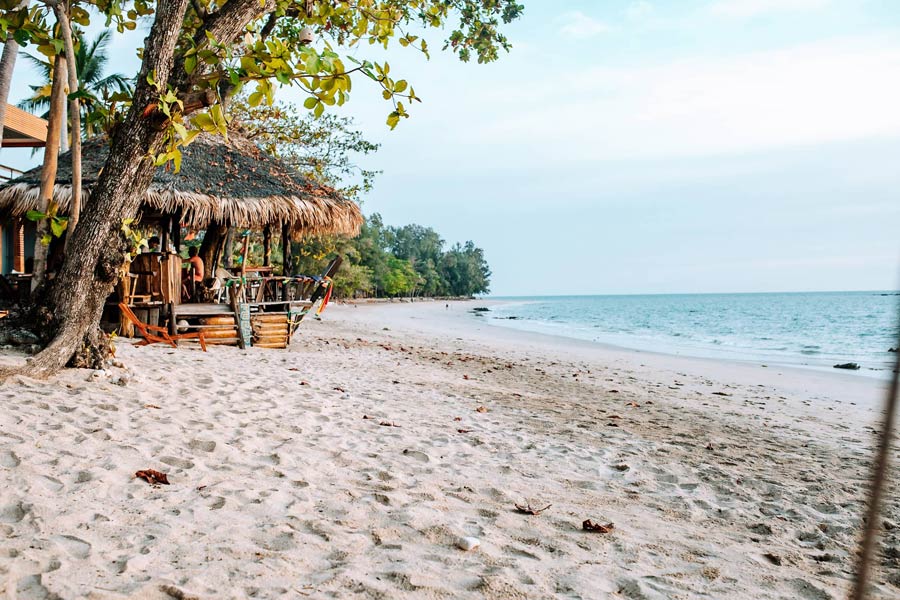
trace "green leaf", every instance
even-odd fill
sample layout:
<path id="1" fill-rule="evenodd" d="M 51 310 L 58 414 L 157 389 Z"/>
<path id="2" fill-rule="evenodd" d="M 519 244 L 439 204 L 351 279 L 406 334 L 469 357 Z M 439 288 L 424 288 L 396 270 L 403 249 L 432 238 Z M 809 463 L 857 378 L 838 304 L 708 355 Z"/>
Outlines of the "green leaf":
<path id="1" fill-rule="evenodd" d="M 319 102 L 317 98 L 313 97 L 308 97 L 304 102 L 304 107 L 307 109 L 311 110 L 315 108 L 318 103 Z"/>
<path id="2" fill-rule="evenodd" d="M 50 220 L 50 225 L 51 231 L 54 237 L 61 238 L 67 227 L 67 220 L 60 218 L 54 218 Z"/>
<path id="3" fill-rule="evenodd" d="M 321 102 L 316 104 L 316 106 L 314 110 L 314 114 L 316 118 L 320 117 L 324 112 L 325 106 Z"/>
<path id="4" fill-rule="evenodd" d="M 35 210 L 28 210 L 25 215 L 26 219 L 36 222 L 47 218 L 47 215 L 45 213 Z"/>
<path id="5" fill-rule="evenodd" d="M 193 73 L 197 65 L 197 59 L 195 55 L 192 55 L 185 58 L 185 71 L 189 74 Z"/>

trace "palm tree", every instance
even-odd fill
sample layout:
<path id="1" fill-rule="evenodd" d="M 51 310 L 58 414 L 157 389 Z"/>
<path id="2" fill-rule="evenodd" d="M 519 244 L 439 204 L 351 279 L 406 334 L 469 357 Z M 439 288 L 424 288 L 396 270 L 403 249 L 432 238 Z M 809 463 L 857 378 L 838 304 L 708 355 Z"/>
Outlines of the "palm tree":
<path id="1" fill-rule="evenodd" d="M 91 137 L 95 133 L 92 125 L 86 117 L 95 109 L 97 102 L 94 98 L 102 100 L 117 92 L 132 93 L 134 83 L 120 74 L 103 75 L 109 59 L 108 50 L 111 34 L 111 30 L 105 30 L 99 34 L 97 38 L 88 43 L 80 32 L 76 34 L 77 45 L 75 55 L 79 89 L 87 92 L 95 98 L 82 97 L 81 101 L 84 136 Z M 19 103 L 19 107 L 33 113 L 40 112 L 42 117 L 46 118 L 49 109 L 52 74 L 52 64 L 44 59 L 25 53 L 25 58 L 38 68 L 43 78 L 43 84 L 30 86 L 34 93 L 32 97 Z"/>

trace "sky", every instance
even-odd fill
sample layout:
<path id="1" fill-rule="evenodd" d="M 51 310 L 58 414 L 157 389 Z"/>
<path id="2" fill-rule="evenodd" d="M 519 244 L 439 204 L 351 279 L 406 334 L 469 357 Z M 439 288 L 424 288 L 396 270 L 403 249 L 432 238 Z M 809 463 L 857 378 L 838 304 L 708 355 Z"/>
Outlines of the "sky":
<path id="1" fill-rule="evenodd" d="M 493 65 L 463 64 L 439 50 L 442 31 L 430 32 L 431 61 L 411 49 L 354 50 L 355 57 L 390 60 L 393 76 L 409 80 L 423 100 L 393 132 L 384 123 L 390 108 L 373 84 L 357 79 L 352 100 L 339 110 L 382 147 L 376 155 L 359 159 L 366 168 L 383 170 L 362 208 L 368 214 L 378 211 L 389 225 L 413 223 L 434 227 L 449 244 L 470 239 L 484 249 L 492 270 L 493 295 L 682 293 L 898 289 L 900 276 L 900 7 L 895 0 L 524 0 L 526 14 L 506 30 L 515 48 Z M 137 70 L 132 38 L 116 38 L 111 69 L 130 74 Z M 35 75 L 20 61 L 11 97 L 24 98 Z M 288 87 L 277 94 L 283 101 L 302 102 L 303 95 Z M 28 164 L 28 155 L 6 156 L 1 163 Z"/>

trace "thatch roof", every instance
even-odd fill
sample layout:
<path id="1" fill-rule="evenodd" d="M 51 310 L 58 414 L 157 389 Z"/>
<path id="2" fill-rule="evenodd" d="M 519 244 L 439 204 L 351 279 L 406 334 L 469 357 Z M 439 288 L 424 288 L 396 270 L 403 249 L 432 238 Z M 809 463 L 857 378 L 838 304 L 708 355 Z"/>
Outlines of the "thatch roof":
<path id="1" fill-rule="evenodd" d="M 333 190 L 311 182 L 281 161 L 266 154 L 257 145 L 236 133 L 230 133 L 227 142 L 219 136 L 201 134 L 185 149 L 179 174 L 161 167 L 157 171 L 145 196 L 141 209 L 143 214 L 177 214 L 186 226 L 204 228 L 213 223 L 245 228 L 259 229 L 266 225 L 288 224 L 294 233 L 339 233 L 356 235 L 363 220 L 359 207 Z M 22 216 L 29 210 L 39 210 L 40 168 L 35 168 L 0 186 L 0 216 Z M 83 143 L 83 174 L 84 202 L 89 202 L 89 194 L 106 160 L 109 147 L 105 138 L 94 138 Z M 71 158 L 68 152 L 60 155 L 54 197 L 62 215 L 67 212 L 71 198 Z"/>

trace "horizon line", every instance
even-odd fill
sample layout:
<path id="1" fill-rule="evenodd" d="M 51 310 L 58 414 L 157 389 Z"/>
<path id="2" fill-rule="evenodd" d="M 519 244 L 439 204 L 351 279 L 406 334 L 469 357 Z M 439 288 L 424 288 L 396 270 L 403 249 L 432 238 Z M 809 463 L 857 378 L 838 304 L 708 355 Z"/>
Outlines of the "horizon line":
<path id="1" fill-rule="evenodd" d="M 766 291 L 744 292 L 655 292 L 633 293 L 577 293 L 555 294 L 492 294 L 475 297 L 481 299 L 504 298 L 535 298 L 542 297 L 553 298 L 576 297 L 645 296 L 675 296 L 680 295 L 684 296 L 697 295 L 752 295 L 775 294 L 826 294 L 849 293 L 867 293 L 893 295 L 900 295 L 900 288 L 892 290 L 888 289 L 837 290 L 811 290 L 789 291 Z"/>

